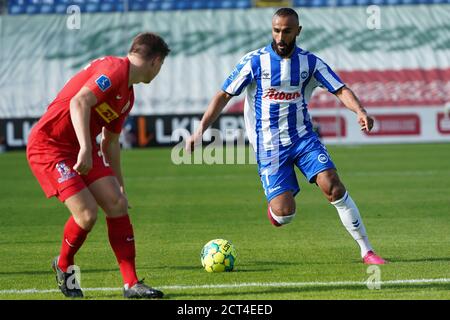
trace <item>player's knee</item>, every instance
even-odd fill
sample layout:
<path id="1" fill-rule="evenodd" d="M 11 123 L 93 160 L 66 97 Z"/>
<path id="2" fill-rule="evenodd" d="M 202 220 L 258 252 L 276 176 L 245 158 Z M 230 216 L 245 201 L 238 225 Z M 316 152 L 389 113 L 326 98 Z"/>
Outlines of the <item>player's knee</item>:
<path id="1" fill-rule="evenodd" d="M 78 221 L 81 227 L 86 230 L 91 230 L 95 224 L 97 219 L 97 215 L 98 207 L 93 205 L 92 206 L 86 207 L 82 209 L 78 215 Z"/>
<path id="2" fill-rule="evenodd" d="M 292 222 L 292 221 L 295 217 L 296 216 L 296 212 L 295 212 L 288 215 L 278 217 L 278 222 L 282 225 L 288 224 Z"/>
<path id="3" fill-rule="evenodd" d="M 108 208 L 104 208 L 107 210 L 105 210 L 108 215 L 114 215 L 114 216 L 118 215 L 122 215 L 126 213 L 127 213 L 128 207 L 128 202 L 126 197 L 122 194 L 120 194 L 113 198 L 110 202 Z"/>
<path id="4" fill-rule="evenodd" d="M 287 205 L 286 206 L 272 207 L 271 208 L 273 214 L 279 217 L 289 216 L 295 214 L 295 207 Z"/>
<path id="5" fill-rule="evenodd" d="M 345 194 L 346 190 L 342 183 L 339 180 L 339 182 L 333 185 L 331 189 L 331 191 L 329 197 L 330 202 L 333 202 L 338 200 L 342 198 Z"/>
<path id="6" fill-rule="evenodd" d="M 345 194 L 346 190 L 339 177 L 335 171 L 327 171 L 320 174 L 320 178 L 318 175 L 318 180 L 316 181 L 322 190 L 324 194 L 330 202 L 336 201 L 342 198 Z"/>
<path id="7" fill-rule="evenodd" d="M 289 224 L 293 220 L 296 215 L 295 209 L 288 210 L 287 206 L 285 210 L 280 210 L 277 212 L 272 209 L 270 209 L 270 212 L 272 216 L 273 220 L 274 220 L 279 224 L 277 225 L 282 225 Z M 278 213 L 283 213 L 282 215 Z"/>
<path id="8" fill-rule="evenodd" d="M 117 200 L 117 207 L 120 212 L 127 212 L 128 207 L 128 203 L 127 198 L 123 195 L 121 194 L 119 198 Z"/>

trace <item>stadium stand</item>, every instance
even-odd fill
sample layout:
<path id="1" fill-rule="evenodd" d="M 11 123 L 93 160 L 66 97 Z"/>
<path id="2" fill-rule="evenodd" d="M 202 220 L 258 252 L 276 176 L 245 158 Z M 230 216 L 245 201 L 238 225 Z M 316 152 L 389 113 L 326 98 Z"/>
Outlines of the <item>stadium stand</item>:
<path id="1" fill-rule="evenodd" d="M 336 6 L 355 6 L 378 5 L 400 5 L 423 4 L 439 4 L 450 3 L 450 0 L 294 0 L 292 4 L 296 7 L 313 7 Z"/>
<path id="2" fill-rule="evenodd" d="M 242 9 L 249 8 L 255 5 L 254 1 L 250 0 L 11 0 L 7 1 L 8 13 L 12 15 L 23 14 L 66 14 L 67 8 L 71 5 L 75 5 L 79 6 L 80 10 L 87 13 L 106 12 L 143 11 L 186 10 L 211 9 Z M 450 0 L 292 0 L 292 6 L 297 7 L 355 6 L 376 5 L 403 5 L 426 4 L 450 4 Z"/>
<path id="3" fill-rule="evenodd" d="M 101 12 L 145 11 L 166 10 L 216 9 L 229 9 L 250 8 L 252 4 L 251 0 L 224 1 L 214 0 L 195 0 L 193 1 L 187 0 L 105 0 L 10 0 L 8 3 L 8 14 L 49 14 L 53 13 L 60 14 L 65 14 L 68 6 L 75 5 L 79 6 L 82 12 L 90 13 Z"/>

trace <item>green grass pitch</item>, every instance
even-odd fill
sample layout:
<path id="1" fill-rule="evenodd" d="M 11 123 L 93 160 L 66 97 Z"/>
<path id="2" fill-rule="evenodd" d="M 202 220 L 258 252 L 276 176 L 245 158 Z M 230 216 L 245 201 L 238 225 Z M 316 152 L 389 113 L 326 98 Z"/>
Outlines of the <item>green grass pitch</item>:
<path id="1" fill-rule="evenodd" d="M 343 227 L 334 208 L 329 204 L 315 185 L 308 184 L 302 175 L 297 174 L 302 190 L 297 197 L 297 215 L 293 223 L 281 228 L 272 227 L 266 216 L 266 203 L 255 165 L 173 165 L 170 158 L 171 148 L 123 151 L 122 161 L 136 239 L 138 277 L 145 277 L 147 283 L 164 291 L 168 299 L 450 299 L 450 218 L 450 148 L 448 144 L 407 144 L 342 147 L 330 146 L 329 150 L 343 181 L 359 208 L 375 251 L 391 262 L 379 269 L 381 284 L 379 289 L 369 289 L 364 283 L 372 275 L 360 261 L 359 249 Z M 55 199 L 46 199 L 28 167 L 24 151 L 0 154 L 0 299 L 65 299 L 58 290 L 50 266 L 52 258 L 58 254 L 63 227 L 69 212 Z M 75 259 L 81 270 L 81 283 L 87 299 L 122 299 L 120 274 L 108 241 L 104 216 L 100 210 L 98 222 Z M 224 238 L 234 242 L 238 255 L 234 272 L 210 274 L 202 270 L 199 254 L 204 244 L 213 238 Z"/>

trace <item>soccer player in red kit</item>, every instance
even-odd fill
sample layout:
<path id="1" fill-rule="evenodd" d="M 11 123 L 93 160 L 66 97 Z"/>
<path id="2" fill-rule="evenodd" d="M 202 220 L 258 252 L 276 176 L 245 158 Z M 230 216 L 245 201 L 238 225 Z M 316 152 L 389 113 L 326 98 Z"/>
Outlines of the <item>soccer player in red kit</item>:
<path id="1" fill-rule="evenodd" d="M 64 228 L 62 243 L 60 254 L 52 263 L 58 285 L 64 295 L 68 297 L 84 297 L 78 281 L 74 281 L 74 257 L 95 224 L 99 205 L 106 214 L 109 240 L 117 259 L 124 284 L 123 295 L 128 298 L 161 298 L 163 293 L 146 285 L 137 278 L 135 267 L 135 245 L 132 225 L 128 213 L 128 206 L 120 164 L 120 151 L 119 136 L 124 122 L 134 103 L 133 83 L 150 83 L 156 76 L 170 50 L 162 38 L 152 33 L 142 33 L 135 37 L 126 57 L 107 56 L 93 61 L 68 81 L 37 124 L 32 128 L 27 147 L 27 158 L 32 171 L 36 177 L 47 197 L 55 196 L 68 207 L 71 214 Z M 97 147 L 96 138 L 101 133 L 101 145 Z"/>

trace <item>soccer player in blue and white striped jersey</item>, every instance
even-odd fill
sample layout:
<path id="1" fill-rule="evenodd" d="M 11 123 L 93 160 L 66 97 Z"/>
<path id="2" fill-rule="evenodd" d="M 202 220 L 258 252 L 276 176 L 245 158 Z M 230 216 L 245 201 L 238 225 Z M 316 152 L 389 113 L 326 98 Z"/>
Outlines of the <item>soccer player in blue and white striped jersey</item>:
<path id="1" fill-rule="evenodd" d="M 296 46 L 296 38 L 300 33 L 302 28 L 299 24 L 298 14 L 292 8 L 281 8 L 274 15 L 272 21 L 272 30 L 273 42 L 264 47 L 246 54 L 240 61 L 224 83 L 221 90 L 212 99 L 202 119 L 198 130 L 185 142 L 189 151 L 200 141 L 204 132 L 217 118 L 230 99 L 246 89 L 244 112 L 247 135 L 256 155 L 259 173 L 268 202 L 268 217 L 273 225 L 280 226 L 291 222 L 297 212 L 294 198 L 300 190 L 294 170 L 296 165 L 309 181 L 318 185 L 326 197 L 336 208 L 342 223 L 360 247 L 363 262 L 367 264 L 383 264 L 387 262 L 374 253 L 370 243 L 358 209 L 338 176 L 335 166 L 326 149 L 314 131 L 307 106 L 315 87 L 323 87 L 336 96 L 349 109 L 356 113 L 358 122 L 363 130 L 370 131 L 373 126 L 373 121 L 354 94 L 341 80 L 324 61 L 313 54 Z"/>

